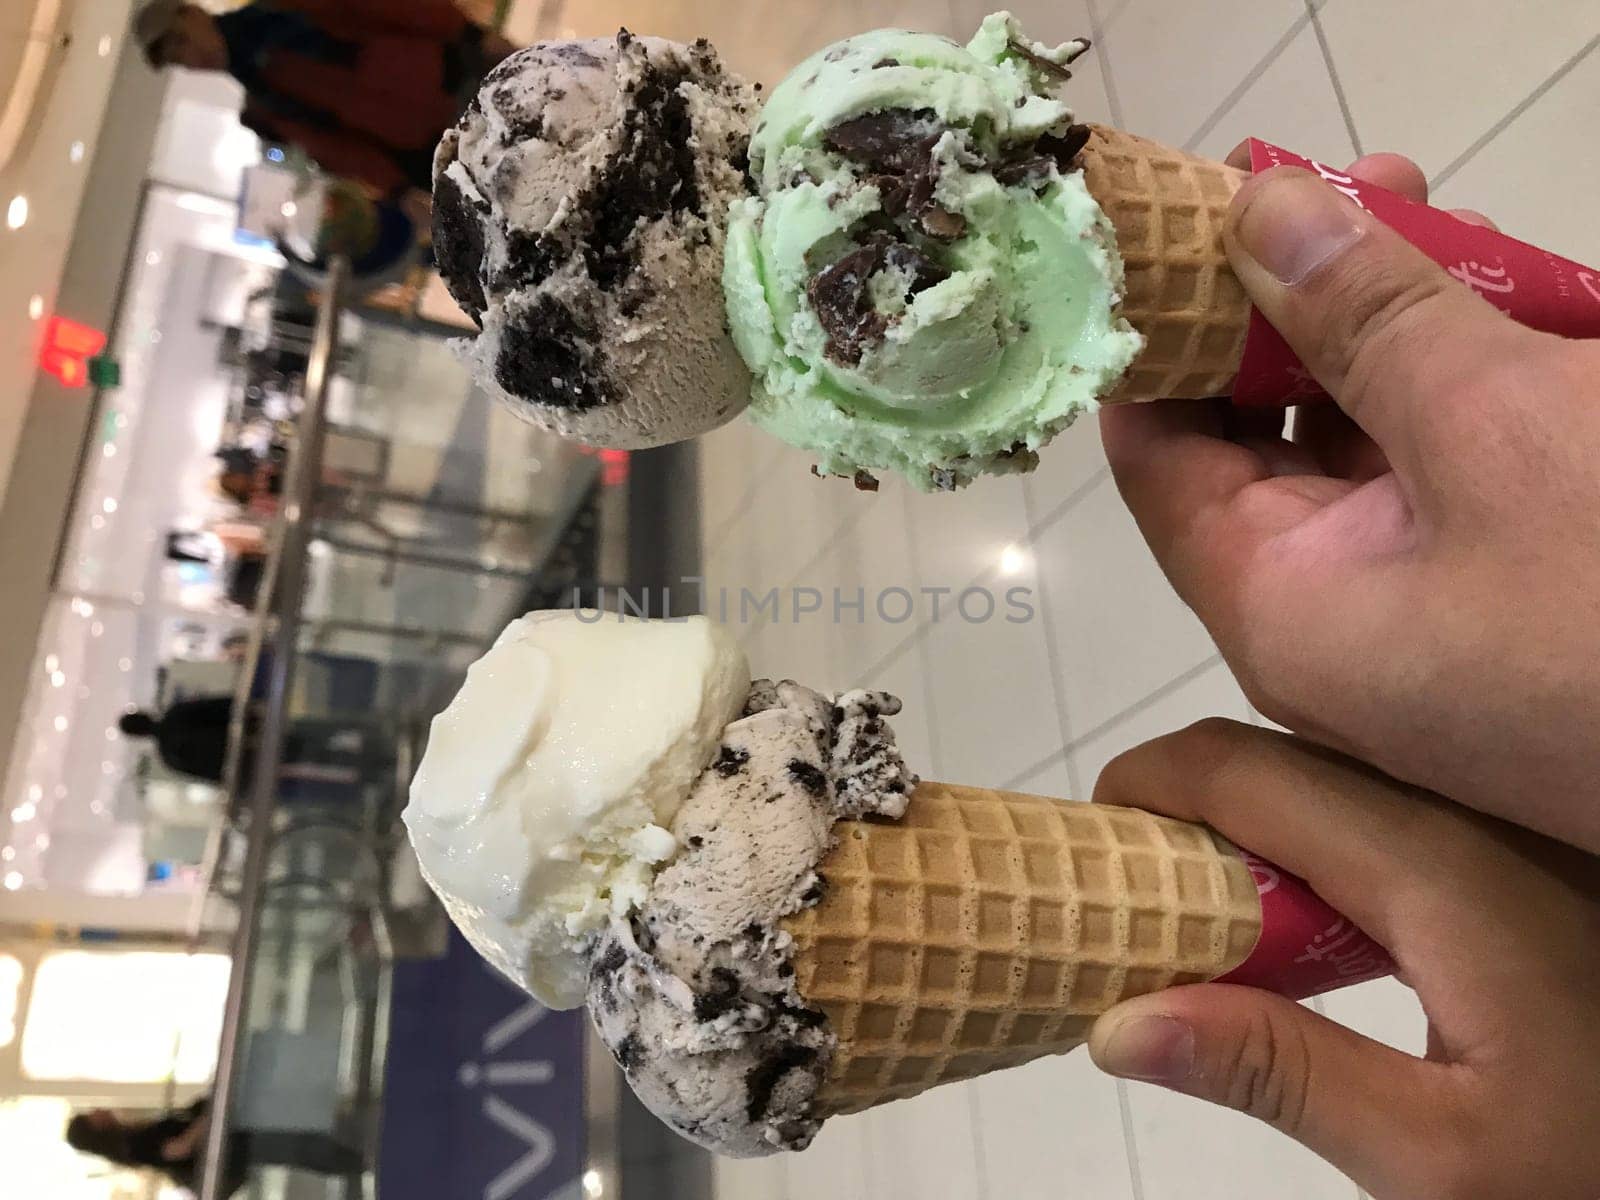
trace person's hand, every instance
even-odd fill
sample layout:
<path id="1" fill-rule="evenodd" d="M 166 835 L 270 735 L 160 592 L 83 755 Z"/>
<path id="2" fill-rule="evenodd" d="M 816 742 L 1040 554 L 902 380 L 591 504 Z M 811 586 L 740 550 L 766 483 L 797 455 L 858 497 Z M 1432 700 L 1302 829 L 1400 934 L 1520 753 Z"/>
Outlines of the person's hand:
<path id="1" fill-rule="evenodd" d="M 1306 879 L 1319 894 L 1389 949 L 1429 1017 L 1427 1058 L 1418 1059 L 1358 1035 L 1289 1000 L 1244 987 L 1208 983 L 1140 997 L 1103 1014 L 1090 1033 L 1095 1063 L 1115 1075 L 1150 1081 L 1257 1116 L 1326 1158 L 1378 1200 L 1591 1200 L 1600 1195 L 1600 954 L 1600 870 L 1584 853 L 1389 780 L 1364 765 L 1277 733 L 1215 719 L 1142 746 L 1114 761 L 1101 776 L 1094 799 L 1199 821 Z"/>
<path id="2" fill-rule="evenodd" d="M 196 1157 L 203 1143 L 210 1124 L 210 1116 L 208 1112 L 192 1122 L 180 1133 L 162 1143 L 160 1148 L 163 1161 L 171 1163 L 185 1162 Z"/>
<path id="3" fill-rule="evenodd" d="M 1109 406 L 1101 413 L 1105 446 L 1120 489 L 1169 579 L 1207 626 L 1253 704 L 1270 719 L 1412 782 L 1592 850 L 1600 850 L 1600 343 L 1559 339 L 1517 325 L 1311 173 L 1280 167 L 1246 182 L 1231 211 L 1226 241 L 1234 267 L 1253 299 L 1337 401 L 1301 408 L 1292 441 L 1284 437 L 1282 414 L 1238 411 L 1222 400 Z M 1353 173 L 1421 200 L 1427 189 L 1420 170 L 1394 155 L 1355 163 Z"/>

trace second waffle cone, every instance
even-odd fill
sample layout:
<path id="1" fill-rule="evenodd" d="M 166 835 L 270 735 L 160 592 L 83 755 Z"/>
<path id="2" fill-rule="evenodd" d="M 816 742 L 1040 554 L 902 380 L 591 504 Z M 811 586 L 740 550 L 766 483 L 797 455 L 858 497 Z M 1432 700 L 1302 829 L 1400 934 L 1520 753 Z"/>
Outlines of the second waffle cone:
<path id="1" fill-rule="evenodd" d="M 1113 129 L 1095 125 L 1081 156 L 1086 187 L 1113 224 L 1125 270 L 1125 290 L 1120 312 L 1146 339 L 1146 348 L 1105 403 L 1173 398 L 1201 398 L 1230 393 L 1238 373 L 1251 317 L 1251 303 L 1228 262 L 1221 238 L 1230 202 L 1249 173 Z"/>
<path id="2" fill-rule="evenodd" d="M 850 1113 L 954 1081 L 1072 1049 L 1084 1041 L 1095 1017 L 1123 999 L 1168 987 L 1218 978 L 1245 961 L 1261 932 L 1260 902 L 1246 864 L 1207 829 L 1138 811 L 1057 801 L 1028 795 L 925 782 L 917 787 L 902 821 L 841 821 L 836 845 L 819 868 L 826 888 L 820 902 L 783 922 L 795 939 L 794 962 L 800 994 L 826 1014 L 838 1042 L 817 1102 L 820 1116 Z"/>

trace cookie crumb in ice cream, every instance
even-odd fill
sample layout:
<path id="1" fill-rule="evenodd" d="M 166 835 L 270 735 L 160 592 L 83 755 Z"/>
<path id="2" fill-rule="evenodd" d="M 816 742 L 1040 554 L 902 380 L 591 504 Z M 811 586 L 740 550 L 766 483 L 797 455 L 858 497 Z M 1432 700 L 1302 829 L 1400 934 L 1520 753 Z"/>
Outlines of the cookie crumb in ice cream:
<path id="1" fill-rule="evenodd" d="M 621 31 L 615 39 L 542 43 L 512 55 L 492 71 L 454 129 L 447 131 L 434 158 L 434 243 L 442 277 L 455 299 L 482 329 L 468 351 L 481 382 L 520 415 L 558 433 L 600 446 L 635 449 L 680 440 L 729 421 L 749 402 L 749 377 L 728 335 L 719 297 L 723 239 L 729 205 L 747 194 L 748 131 L 756 101 L 754 90 L 726 69 L 704 39 L 687 46 Z"/>
<path id="2" fill-rule="evenodd" d="M 884 693 L 852 690 L 831 699 L 791 681 L 752 683 L 743 713 L 723 733 L 722 748 L 679 809 L 672 825 L 682 850 L 661 868 L 645 901 L 630 919 L 614 919 L 599 937 L 588 1002 L 598 1029 L 647 1107 L 685 1136 L 727 1155 L 749 1156 L 805 1147 L 821 1123 L 810 1109 L 836 1040 L 824 1016 L 805 1002 L 796 987 L 791 938 L 778 927 L 782 918 L 820 901 L 824 889 L 816 868 L 832 845 L 834 823 L 845 818 L 902 816 L 916 778 L 906 768 L 883 717 L 899 712 L 899 701 Z"/>
<path id="3" fill-rule="evenodd" d="M 748 751 L 725 745 L 720 748 L 718 757 L 712 766 L 717 773 L 725 778 L 735 775 L 748 763 L 750 755 Z"/>

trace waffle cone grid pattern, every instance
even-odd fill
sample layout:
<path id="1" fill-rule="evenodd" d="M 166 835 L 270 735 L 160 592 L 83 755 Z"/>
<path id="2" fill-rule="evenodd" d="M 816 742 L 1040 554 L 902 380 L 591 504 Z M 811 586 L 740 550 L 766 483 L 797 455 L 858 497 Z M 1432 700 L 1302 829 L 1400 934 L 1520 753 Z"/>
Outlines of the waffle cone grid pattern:
<path id="1" fill-rule="evenodd" d="M 1088 189 L 1113 223 L 1127 275 L 1121 313 L 1146 339 L 1146 348 L 1107 402 L 1173 398 L 1201 398 L 1229 393 L 1239 369 L 1251 313 L 1249 298 L 1226 260 L 1222 237 L 1229 204 L 1248 173 L 1115 130 L 1096 126 L 1081 159 Z"/>
<path id="2" fill-rule="evenodd" d="M 1201 827 L 1135 811 L 924 782 L 900 822 L 841 822 L 837 844 L 823 863 L 824 899 L 784 922 L 796 941 L 794 961 L 801 995 L 825 1013 L 839 1042 L 817 1103 L 823 1116 L 851 1112 L 1080 1045 L 1095 1017 L 1125 998 L 1223 975 L 1247 958 L 1260 932 L 1260 904 L 1247 866 Z"/>

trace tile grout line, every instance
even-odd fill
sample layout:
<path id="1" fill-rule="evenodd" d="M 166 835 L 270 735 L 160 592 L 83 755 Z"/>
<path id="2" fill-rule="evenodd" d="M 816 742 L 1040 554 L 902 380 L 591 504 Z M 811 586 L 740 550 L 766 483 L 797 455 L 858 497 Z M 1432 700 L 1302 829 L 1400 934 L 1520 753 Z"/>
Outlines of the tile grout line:
<path id="1" fill-rule="evenodd" d="M 1046 770 L 1059 759 L 1065 759 L 1070 763 L 1073 754 L 1088 743 L 1112 731 L 1120 724 L 1144 711 L 1210 669 L 1224 661 L 1219 653 L 1192 667 L 1062 747 L 1027 767 L 1002 786 L 1002 790 L 1009 790 L 1023 783 Z"/>
<path id="2" fill-rule="evenodd" d="M 1326 66 L 1339 108 L 1357 158 L 1364 156 L 1363 144 L 1320 16 L 1320 9 L 1325 0 L 1306 0 L 1310 16 L 1310 23 Z"/>
<path id="3" fill-rule="evenodd" d="M 909 634 L 898 642 L 861 677 L 868 681 L 898 660 L 915 641 L 923 637 L 939 622 L 921 621 Z M 983 585 L 999 574 L 999 566 L 989 565 L 958 587 L 950 589 L 953 594 Z M 920 571 L 915 552 L 915 537 L 908 538 L 908 558 L 912 558 L 912 571 L 917 577 L 917 594 L 922 594 Z M 1034 529 L 1027 527 L 1026 518 L 1022 538 L 1027 541 L 1031 550 Z M 1026 487 L 1022 487 L 1025 519 L 1029 503 Z M 1076 491 L 1061 507 L 1061 512 L 1079 497 Z M 909 503 L 911 492 L 902 493 L 904 503 Z M 907 516 L 908 528 L 912 523 L 908 509 Z M 1087 491 L 1087 485 L 1079 491 Z"/>
<path id="4" fill-rule="evenodd" d="M 1027 538 L 1031 541 L 1054 525 L 1091 493 L 1110 472 L 1109 464 L 1097 469 L 1085 482 L 1075 489 L 1053 509 L 1036 523 L 1029 524 L 1026 531 Z M 1027 489 L 1025 488 L 1025 503 Z"/>
<path id="5" fill-rule="evenodd" d="M 1600 33 L 1596 35 L 1588 42 L 1478 139 L 1429 181 L 1431 190 L 1441 187 L 1481 151 L 1500 136 L 1503 132 L 1558 84 L 1600 46 Z"/>
<path id="6" fill-rule="evenodd" d="M 793 591 L 803 575 L 821 562 L 864 517 L 866 510 L 858 504 L 851 515 L 847 515 L 835 529 L 827 536 L 819 549 L 814 552 L 782 586 L 786 590 Z"/>
<path id="7" fill-rule="evenodd" d="M 1071 753 L 1086 744 L 1114 730 L 1117 726 L 1142 713 L 1223 661 L 1221 653 L 1214 653 L 1205 660 L 1186 670 L 1129 707 L 1109 718 L 1082 735 L 1071 745 L 1065 748 L 1067 753 Z"/>
<path id="8" fill-rule="evenodd" d="M 921 659 L 924 685 L 922 698 L 927 726 L 930 763 L 935 777 L 939 779 L 943 776 L 937 720 L 937 703 L 934 696 L 933 677 L 927 645 L 929 639 L 926 633 L 932 623 L 922 622 L 919 634 L 910 640 Z M 917 538 L 913 535 L 908 538 L 907 551 L 910 568 L 920 595 L 923 581 Z M 908 533 L 915 529 L 911 511 L 909 490 L 901 493 L 903 519 Z"/>
<path id="9" fill-rule="evenodd" d="M 702 543 L 704 548 L 703 561 L 709 562 L 737 526 L 741 518 L 749 512 L 751 502 L 761 483 L 760 478 L 754 478 L 742 491 L 737 504 L 731 513 L 721 519 L 715 529 L 707 532 L 702 537 Z"/>
<path id="10" fill-rule="evenodd" d="M 962 1084 L 967 1093 L 970 1123 L 972 1128 L 974 1156 L 976 1170 L 977 1194 L 976 1200 L 988 1200 L 989 1196 L 987 1168 L 987 1157 L 984 1145 L 980 1098 L 974 1082 L 969 1080 Z"/>
<path id="11" fill-rule="evenodd" d="M 1133 1126 L 1131 1104 L 1127 1082 L 1119 1077 L 1116 1083 L 1119 1110 L 1123 1129 L 1125 1154 L 1127 1161 L 1132 1200 L 1145 1200 L 1137 1139 Z"/>
<path id="12" fill-rule="evenodd" d="M 1044 573 L 1040 568 L 1038 550 L 1033 538 L 1034 519 L 1033 500 L 1030 489 L 1023 487 L 1024 512 L 1028 523 L 1029 550 L 1032 554 L 1042 622 L 1047 664 L 1050 676 L 1063 755 L 1066 747 L 1072 741 L 1070 721 L 1062 689 L 1062 675 L 1060 655 Z M 1081 784 L 1073 758 L 1066 756 L 1065 763 L 1069 791 L 1074 799 L 1083 799 Z M 1065 502 L 1064 508 L 1073 504 L 1079 493 L 1075 493 Z"/>
<path id="13" fill-rule="evenodd" d="M 702 536 L 702 542 L 705 548 L 704 560 L 708 561 L 732 532 L 740 520 L 750 509 L 752 500 L 758 489 L 763 477 L 759 471 L 752 471 L 749 480 L 740 490 L 738 501 L 730 512 L 721 518 L 714 529 L 707 529 Z M 702 443 L 696 442 L 697 464 L 702 474 L 711 456 L 702 452 Z"/>
<path id="14" fill-rule="evenodd" d="M 708 562 L 715 552 L 721 548 L 721 544 L 750 510 L 753 499 L 767 478 L 762 468 L 769 467 L 781 454 L 785 444 L 774 437 L 772 446 L 765 456 L 753 456 L 761 459 L 749 482 L 742 490 L 734 511 L 720 522 L 715 530 L 706 532 L 702 537 L 702 543 L 705 549 L 702 560 Z M 699 455 L 698 444 L 695 451 Z"/>
<path id="15" fill-rule="evenodd" d="M 915 625 L 878 660 L 869 666 L 859 677 L 859 682 L 855 685 L 866 689 L 872 687 L 872 681 L 902 658 L 916 640 L 924 634 L 930 626 L 926 622 Z"/>
<path id="16" fill-rule="evenodd" d="M 1059 760 L 1070 761 L 1068 749 L 1064 746 L 1052 752 L 1043 759 L 1029 766 L 1008 780 L 1001 783 L 998 790 L 1012 792 L 1043 772 Z M 1072 772 L 1069 766 L 1069 777 Z"/>
<path id="17" fill-rule="evenodd" d="M 1108 32 L 1115 23 L 1131 6 L 1132 0 L 1111 0 L 1111 9 L 1103 18 L 1104 27 Z"/>
<path id="18" fill-rule="evenodd" d="M 1246 74 L 1242 82 L 1231 91 L 1191 137 L 1183 143 L 1183 149 L 1192 152 L 1197 144 L 1213 131 L 1298 35 L 1312 22 L 1311 12 L 1307 11 L 1295 20 L 1289 28 L 1267 52 Z"/>
<path id="19" fill-rule="evenodd" d="M 1092 38 L 1096 55 L 1101 67 L 1102 79 L 1113 124 L 1116 128 L 1124 128 L 1123 114 L 1112 71 L 1104 26 L 1100 18 L 1098 0 L 1084 0 L 1090 19 Z"/>

